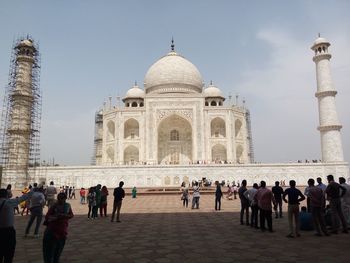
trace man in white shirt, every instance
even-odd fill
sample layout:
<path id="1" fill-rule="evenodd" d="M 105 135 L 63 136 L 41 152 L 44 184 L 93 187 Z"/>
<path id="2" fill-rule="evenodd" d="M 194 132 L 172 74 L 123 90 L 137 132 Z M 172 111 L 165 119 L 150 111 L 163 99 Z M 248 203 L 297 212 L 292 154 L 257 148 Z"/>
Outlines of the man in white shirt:
<path id="1" fill-rule="evenodd" d="M 16 232 L 14 226 L 14 207 L 16 207 L 22 202 L 28 199 L 31 194 L 25 194 L 18 198 L 14 198 L 10 199 L 7 198 L 7 189 L 0 189 L 0 262 L 12 262 L 13 257 L 15 252 L 16 242 Z"/>
<path id="2" fill-rule="evenodd" d="M 34 188 L 32 195 L 30 199 L 30 207 L 29 207 L 31 214 L 25 232 L 25 237 L 27 237 L 29 233 L 31 227 L 35 219 L 36 219 L 36 225 L 34 233 L 34 237 L 37 238 L 39 237 L 38 232 L 39 232 L 39 228 L 42 220 L 43 214 L 43 208 L 45 204 L 45 198 L 43 192 L 43 188 L 41 187 L 39 188 Z"/>
<path id="3" fill-rule="evenodd" d="M 254 200 L 254 198 L 258 190 L 258 185 L 259 184 L 255 183 L 253 184 L 253 188 L 249 189 L 248 190 L 244 192 L 244 196 L 249 200 L 249 202 L 251 209 L 251 222 L 250 226 L 255 228 L 258 229 L 258 205 Z"/>
<path id="4" fill-rule="evenodd" d="M 199 205 L 200 191 L 199 193 L 200 189 L 199 184 L 198 182 L 195 182 L 195 184 L 193 188 L 193 193 L 192 208 L 193 210 L 196 206 L 196 209 L 199 209 Z"/>
<path id="5" fill-rule="evenodd" d="M 54 182 L 52 181 L 51 180 L 50 184 L 51 185 L 46 188 L 46 193 L 45 193 L 46 195 L 47 205 L 49 209 L 54 203 L 55 201 L 55 196 L 57 193 L 56 187 L 54 186 Z"/>

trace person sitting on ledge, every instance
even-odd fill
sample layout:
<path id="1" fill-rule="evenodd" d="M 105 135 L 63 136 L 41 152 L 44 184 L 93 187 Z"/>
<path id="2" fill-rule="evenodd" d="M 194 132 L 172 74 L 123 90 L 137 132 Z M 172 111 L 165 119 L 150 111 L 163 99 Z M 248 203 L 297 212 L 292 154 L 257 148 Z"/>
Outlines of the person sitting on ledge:
<path id="1" fill-rule="evenodd" d="M 313 223 L 312 214 L 308 212 L 307 213 L 307 208 L 304 206 L 301 207 L 301 211 L 299 214 L 300 230 L 306 231 L 310 231 L 314 230 Z"/>

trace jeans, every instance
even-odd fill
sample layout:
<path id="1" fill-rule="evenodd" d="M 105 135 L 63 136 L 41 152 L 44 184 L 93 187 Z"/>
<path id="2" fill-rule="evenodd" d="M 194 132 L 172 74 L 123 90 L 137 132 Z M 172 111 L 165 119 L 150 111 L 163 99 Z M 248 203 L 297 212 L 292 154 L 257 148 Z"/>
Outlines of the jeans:
<path id="1" fill-rule="evenodd" d="M 293 219 L 294 217 L 295 225 L 295 232 L 297 236 L 299 233 L 299 205 L 297 204 L 289 204 L 288 207 L 288 214 L 289 230 L 291 235 L 293 235 L 294 231 L 293 223 Z"/>
<path id="2" fill-rule="evenodd" d="M 339 218 L 343 227 L 343 231 L 347 231 L 347 223 L 345 219 L 342 211 L 340 198 L 335 198 L 337 199 L 331 199 L 329 202 L 331 211 L 332 221 L 332 230 L 333 232 L 337 232 L 337 219 Z"/>
<path id="3" fill-rule="evenodd" d="M 189 203 L 188 197 L 185 197 L 183 200 L 183 206 L 186 206 L 187 209 L 188 206 L 188 201 Z"/>
<path id="4" fill-rule="evenodd" d="M 252 228 L 254 226 L 256 228 L 258 228 L 258 209 L 259 211 L 258 205 L 252 205 L 251 208 L 251 224 Z"/>
<path id="5" fill-rule="evenodd" d="M 43 251 L 44 263 L 58 263 L 65 244 L 66 239 L 64 238 L 60 239 L 56 239 L 52 231 L 48 229 L 46 229 L 44 234 L 43 243 Z"/>
<path id="6" fill-rule="evenodd" d="M 246 224 L 249 225 L 249 203 L 246 201 L 241 201 L 240 219 L 240 223 L 243 224 L 244 224 L 243 220 L 244 214 L 245 211 L 246 215 Z"/>
<path id="7" fill-rule="evenodd" d="M 111 221 L 114 221 L 115 214 L 117 211 L 117 222 L 120 221 L 120 212 L 122 204 L 122 200 L 118 200 L 118 201 L 115 200 L 113 205 L 113 209 Z"/>
<path id="8" fill-rule="evenodd" d="M 80 204 L 85 204 L 85 196 L 81 196 L 80 199 Z"/>
<path id="9" fill-rule="evenodd" d="M 35 219 L 36 219 L 36 224 L 34 234 L 36 235 L 38 234 L 40 225 L 42 220 L 43 214 L 43 208 L 41 207 L 34 207 L 30 209 L 31 213 L 30 218 L 27 225 L 25 232 L 26 235 L 29 234 L 30 229 Z"/>
<path id="10" fill-rule="evenodd" d="M 192 204 L 192 208 L 193 210 L 196 206 L 196 209 L 199 209 L 199 198 L 201 197 L 193 197 Z"/>
<path id="11" fill-rule="evenodd" d="M 266 219 L 267 223 L 269 231 L 272 231 L 272 210 L 266 210 L 260 209 L 260 226 L 261 230 L 265 230 L 265 221 Z"/>
<path id="12" fill-rule="evenodd" d="M 215 210 L 221 210 L 221 196 L 216 196 L 215 201 Z"/>
<path id="13" fill-rule="evenodd" d="M 16 245 L 16 232 L 14 228 L 12 227 L 7 227 L 5 228 L 0 228 L 0 262 L 9 263 L 11 263 L 13 259 L 15 251 Z"/>
<path id="14" fill-rule="evenodd" d="M 327 235 L 328 233 L 325 222 L 325 218 L 324 216 L 323 209 L 320 207 L 315 207 L 311 206 L 311 210 L 314 226 L 318 234 L 321 234 L 321 230 L 320 232 L 321 229 L 323 233 Z"/>
<path id="15" fill-rule="evenodd" d="M 103 214 L 106 218 L 107 216 L 107 202 L 103 203 L 101 203 L 100 208 L 100 215 L 102 218 Z"/>
<path id="16" fill-rule="evenodd" d="M 279 217 L 277 216 L 282 217 L 282 199 L 278 200 L 276 198 L 277 208 L 275 211 L 275 215 L 277 219 Z M 279 213 L 278 211 L 279 209 Z"/>

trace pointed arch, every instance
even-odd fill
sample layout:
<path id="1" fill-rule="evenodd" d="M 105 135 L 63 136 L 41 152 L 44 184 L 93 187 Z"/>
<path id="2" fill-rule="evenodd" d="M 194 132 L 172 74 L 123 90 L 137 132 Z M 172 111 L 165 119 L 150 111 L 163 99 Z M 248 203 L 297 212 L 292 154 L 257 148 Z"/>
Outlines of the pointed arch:
<path id="1" fill-rule="evenodd" d="M 226 127 L 225 122 L 222 118 L 218 117 L 215 117 L 211 122 L 211 137 L 226 137 Z"/>
<path id="2" fill-rule="evenodd" d="M 114 121 L 112 121 L 110 120 L 107 124 L 107 140 L 114 140 L 115 138 L 115 125 Z"/>
<path id="3" fill-rule="evenodd" d="M 124 164 L 133 165 L 133 164 L 137 164 L 139 161 L 139 149 L 136 147 L 132 145 L 130 145 L 124 149 Z"/>
<path id="4" fill-rule="evenodd" d="M 124 127 L 124 137 L 125 139 L 129 139 L 133 140 L 134 139 L 138 139 L 139 137 L 139 123 L 136 119 L 132 118 L 131 118 L 126 121 L 125 120 Z"/>
<path id="5" fill-rule="evenodd" d="M 212 147 L 212 161 L 216 163 L 219 163 L 227 161 L 227 151 L 225 146 L 221 144 L 217 144 Z"/>
<path id="6" fill-rule="evenodd" d="M 235 122 L 235 136 L 236 138 L 240 136 L 241 132 L 242 124 L 241 120 L 237 119 Z"/>

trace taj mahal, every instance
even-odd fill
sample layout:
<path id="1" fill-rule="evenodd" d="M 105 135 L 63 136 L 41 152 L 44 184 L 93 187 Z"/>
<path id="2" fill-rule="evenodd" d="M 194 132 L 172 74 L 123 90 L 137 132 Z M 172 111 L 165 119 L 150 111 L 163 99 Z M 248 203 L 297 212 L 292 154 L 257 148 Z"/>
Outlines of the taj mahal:
<path id="1" fill-rule="evenodd" d="M 186 165 L 196 163 L 222 163 L 241 164 L 250 162 L 253 157 L 249 127 L 249 111 L 243 107 L 235 105 L 225 105 L 225 98 L 220 89 L 211 83 L 205 88 L 200 72 L 193 64 L 175 51 L 172 42 L 171 51 L 153 64 L 149 69 L 144 79 L 144 89 L 139 88 L 137 84 L 128 90 L 123 100 L 124 104 L 122 107 L 113 107 L 110 102 L 96 117 L 96 129 L 97 135 L 95 139 L 96 155 L 96 165 L 132 165 L 136 164 L 175 165 Z"/>
<path id="2" fill-rule="evenodd" d="M 232 182 L 246 179 L 249 185 L 264 179 L 271 186 L 275 181 L 295 179 L 299 185 L 305 185 L 308 179 L 318 177 L 325 178 L 329 174 L 349 178 L 349 164 L 344 161 L 341 137 L 341 124 L 337 115 L 335 97 L 337 93 L 332 82 L 330 62 L 329 41 L 319 36 L 312 45 L 313 59 L 316 65 L 316 74 L 315 95 L 318 103 L 319 115 L 319 130 L 321 139 L 321 162 L 313 163 L 255 163 L 250 118 L 250 113 L 244 103 L 233 102 L 231 96 L 227 99 L 213 81 L 205 84 L 197 67 L 176 51 L 173 41 L 169 52 L 154 63 L 147 71 L 142 86 L 136 84 L 130 88 L 118 103 L 113 104 L 111 97 L 95 115 L 95 131 L 93 165 L 87 166 L 65 166 L 29 168 L 29 174 L 4 172 L 2 184 L 12 183 L 16 187 L 20 187 L 29 181 L 46 182 L 53 181 L 58 185 L 73 185 L 77 187 L 88 187 L 99 183 L 114 188 L 122 179 L 127 187 L 157 187 L 178 186 L 183 182 L 203 180 Z M 21 73 L 21 78 L 31 82 L 31 55 L 36 51 L 31 43 L 22 41 L 17 48 L 21 56 L 16 60 L 19 67 L 29 69 Z M 31 121 L 26 119 L 23 125 L 17 120 L 17 133 L 21 136 L 26 133 L 20 129 Z M 13 106 L 24 107 L 20 102 Z M 21 90 L 21 86 L 15 86 L 15 90 Z M 13 139 L 9 133 L 9 142 Z M 17 95 L 16 100 L 22 99 Z"/>

